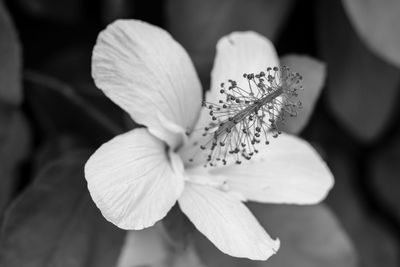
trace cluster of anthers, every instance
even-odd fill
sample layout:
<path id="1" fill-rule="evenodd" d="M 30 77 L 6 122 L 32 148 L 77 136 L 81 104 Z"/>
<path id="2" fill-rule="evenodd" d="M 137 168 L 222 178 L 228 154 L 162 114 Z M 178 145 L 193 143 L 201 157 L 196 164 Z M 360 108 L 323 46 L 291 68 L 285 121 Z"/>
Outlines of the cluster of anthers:
<path id="1" fill-rule="evenodd" d="M 255 146 L 260 143 L 269 144 L 269 136 L 276 138 L 280 134 L 279 125 L 284 124 L 286 116 L 297 116 L 297 110 L 302 107 L 301 102 L 297 100 L 298 90 L 302 90 L 300 83 L 302 76 L 298 73 L 292 73 L 288 67 L 275 68 L 267 68 L 266 72 L 243 74 L 243 78 L 247 80 L 248 88 L 242 88 L 238 86 L 236 81 L 229 80 L 228 84 L 222 83 L 220 92 L 223 97 L 218 103 L 203 102 L 203 106 L 208 109 L 211 117 L 211 121 L 204 129 L 203 135 L 207 141 L 199 146 L 203 150 L 208 150 L 205 166 L 226 165 L 228 161 L 235 161 L 236 164 L 241 164 L 243 160 L 250 160 L 258 151 Z"/>

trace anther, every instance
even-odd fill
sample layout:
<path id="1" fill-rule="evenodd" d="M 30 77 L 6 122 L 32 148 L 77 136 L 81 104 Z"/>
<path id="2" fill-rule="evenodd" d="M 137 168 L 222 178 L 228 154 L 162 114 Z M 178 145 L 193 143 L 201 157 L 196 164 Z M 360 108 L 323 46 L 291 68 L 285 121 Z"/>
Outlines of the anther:
<path id="1" fill-rule="evenodd" d="M 242 159 L 249 160 L 259 151 L 255 148 L 263 139 L 262 134 L 267 139 L 268 134 L 275 138 L 282 132 L 278 129 L 278 125 L 283 125 L 285 120 L 285 116 L 297 116 L 297 110 L 301 108 L 301 102 L 294 98 L 298 96 L 298 90 L 302 90 L 302 86 L 297 84 L 302 80 L 301 74 L 289 72 L 289 67 L 269 67 L 264 71 L 253 73 L 243 73 L 243 78 L 248 80 L 248 89 L 237 87 L 237 82 L 233 80 L 228 80 L 227 88 L 222 82 L 219 92 L 226 95 L 217 102 L 221 105 L 213 105 L 212 103 L 202 104 L 209 109 L 209 114 L 212 121 L 208 126 L 204 128 L 203 136 L 210 136 L 208 142 L 202 144 L 199 148 L 209 150 L 207 166 L 215 166 L 221 164 L 226 165 L 229 158 L 228 154 L 236 154 L 234 161 L 236 164 L 240 164 Z M 263 141 L 267 146 L 270 141 Z"/>

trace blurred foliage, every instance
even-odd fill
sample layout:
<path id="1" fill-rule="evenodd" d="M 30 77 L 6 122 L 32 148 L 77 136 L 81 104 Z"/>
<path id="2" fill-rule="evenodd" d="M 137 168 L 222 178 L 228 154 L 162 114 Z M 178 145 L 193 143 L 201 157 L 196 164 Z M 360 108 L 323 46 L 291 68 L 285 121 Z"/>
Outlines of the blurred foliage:
<path id="1" fill-rule="evenodd" d="M 122 132 L 122 127 L 109 118 L 109 114 L 106 115 L 103 110 L 97 109 L 92 103 L 87 101 L 67 85 L 53 78 L 32 72 L 25 72 L 26 87 L 30 89 L 27 93 L 27 101 L 38 130 L 42 135 L 46 135 L 73 134 L 77 134 L 86 138 L 88 143 L 95 146 L 101 144 L 116 135 Z"/>
<path id="2" fill-rule="evenodd" d="M 0 69 L 0 176 L 0 219 L 2 218 L 4 210 L 11 200 L 17 193 L 21 182 L 22 166 L 23 161 L 27 158 L 30 148 L 30 138 L 31 138 L 29 126 L 24 114 L 18 108 L 22 101 L 21 74 L 21 55 L 20 46 L 14 26 L 2 2 L 0 2 L 0 60 L 1 64 Z"/>
<path id="3" fill-rule="evenodd" d="M 105 220 L 95 206 L 87 190 L 82 170 L 85 162 L 90 154 L 86 151 L 71 151 L 67 149 L 61 156 L 50 159 L 38 174 L 31 186 L 17 198 L 9 208 L 4 219 L 0 247 L 0 266 L 20 266 L 40 267 L 49 266 L 91 266 L 102 267 L 111 266 L 116 262 L 123 239 L 124 232 Z"/>
<path id="4" fill-rule="evenodd" d="M 171 0 L 166 3 L 167 12 L 167 27 L 176 40 L 186 48 L 191 56 L 198 71 L 201 79 L 206 89 L 208 85 L 209 74 L 215 54 L 215 46 L 219 38 L 235 30 L 239 30 L 243 31 L 251 29 L 270 38 L 272 41 L 276 40 L 285 18 L 289 15 L 294 2 L 293 0 L 255 0 L 251 1 L 241 0 L 224 0 L 220 1 L 206 0 L 201 1 L 191 0 Z"/>
<path id="5" fill-rule="evenodd" d="M 400 170 L 400 132 L 398 129 L 395 136 L 395 139 L 389 142 L 386 147 L 378 148 L 375 153 L 373 153 L 368 164 L 368 172 L 371 174 L 373 187 L 376 192 L 378 198 L 382 200 L 390 209 L 392 216 L 396 217 L 396 221 L 400 221 L 400 194 L 399 196 L 400 182 L 399 176 Z"/>
<path id="6" fill-rule="evenodd" d="M 386 0 L 382 1 L 370 0 L 342 0 L 345 9 L 359 36 L 361 36 L 367 46 L 375 53 L 381 57 L 386 61 L 400 68 L 400 28 L 397 26 L 400 12 L 400 2 L 396 0 Z"/>
<path id="7" fill-rule="evenodd" d="M 22 101 L 21 78 L 21 51 L 16 31 L 12 22 L 2 2 L 0 0 L 0 56 L 1 60 L 0 77 L 0 103 L 18 104 Z"/>
<path id="8" fill-rule="evenodd" d="M 359 257 L 360 265 L 365 267 L 384 266 L 398 266 L 399 262 L 397 256 L 398 251 L 395 236 L 379 221 L 379 217 L 375 217 L 365 205 L 365 201 L 360 194 L 362 190 L 361 186 L 358 186 L 357 175 L 357 170 L 352 161 L 355 151 L 344 151 L 339 149 L 337 148 L 332 148 L 328 159 L 335 177 L 335 186 L 327 199 L 327 204 L 329 204 L 340 219 L 343 225 L 348 231 L 350 237 L 353 241 L 356 248 L 362 252 L 362 257 Z M 345 141 L 340 145 L 345 146 Z M 366 177 L 361 178 L 366 180 Z"/>
<path id="9" fill-rule="evenodd" d="M 6 110 L 0 107 L 0 176 L 0 219 L 1 219 L 5 208 L 17 193 L 23 183 L 22 174 L 23 176 L 23 163 L 30 153 L 31 137 L 29 126 L 27 121 L 22 113 L 17 110 Z"/>
<path id="10" fill-rule="evenodd" d="M 327 99 L 329 108 L 342 124 L 357 138 L 365 142 L 370 142 L 380 135 L 389 121 L 396 105 L 400 78 L 399 70 L 372 53 L 359 38 L 356 34 L 338 1 L 324 1 L 319 3 L 318 13 L 318 22 L 319 40 L 322 57 L 328 64 Z"/>
<path id="11" fill-rule="evenodd" d="M 179 242 L 185 234 L 195 235 L 196 244 L 188 250 L 173 249 L 174 258 L 167 266 L 200 266 L 197 255 L 205 266 L 355 266 L 358 258 L 361 266 L 399 266 L 400 220 L 399 200 L 400 122 L 398 107 L 400 79 L 400 36 L 397 20 L 400 15 L 400 4 L 397 0 L 336 1 L 256 0 L 252 1 L 138 0 L 59 0 L 0 1 L 0 131 L 0 266 L 113 266 L 117 262 L 125 233 L 104 220 L 89 197 L 83 174 L 83 165 L 92 150 L 115 135 L 135 125 L 127 125 L 124 113 L 95 88 L 90 73 L 91 51 L 98 33 L 108 23 L 118 18 L 138 18 L 165 28 L 188 50 L 199 72 L 203 85 L 207 89 L 217 40 L 223 35 L 235 30 L 256 30 L 274 41 L 282 61 L 304 76 L 303 102 L 305 111 L 315 110 L 311 119 L 301 117 L 284 130 L 299 133 L 314 144 L 327 161 L 336 177 L 336 186 L 327 199 L 328 208 L 323 205 L 308 207 L 262 205 L 249 205 L 270 234 L 281 238 L 282 249 L 266 263 L 238 260 L 223 255 L 198 233 L 193 233 L 187 220 L 176 209 L 168 215 L 166 227 L 173 238 L 167 242 Z M 151 238 L 145 230 L 135 242 L 130 242 L 129 236 L 123 248 L 138 257 L 154 246 L 145 245 Z M 327 83 L 322 94 L 311 85 Z M 120 259 L 121 264 L 133 258 Z M 316 107 L 312 99 L 318 100 Z"/>
<path id="12" fill-rule="evenodd" d="M 83 1 L 74 0 L 68 1 L 37 0 L 16 0 L 18 6 L 27 14 L 34 17 L 50 19 L 51 20 L 63 23 L 68 23 L 73 24 L 77 22 L 83 15 Z"/>

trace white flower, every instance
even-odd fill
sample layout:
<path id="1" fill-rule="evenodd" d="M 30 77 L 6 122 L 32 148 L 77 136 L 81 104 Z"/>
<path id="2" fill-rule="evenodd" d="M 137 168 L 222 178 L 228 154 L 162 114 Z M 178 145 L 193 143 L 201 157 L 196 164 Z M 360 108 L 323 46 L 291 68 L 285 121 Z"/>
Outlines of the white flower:
<path id="1" fill-rule="evenodd" d="M 177 201 L 180 207 L 197 229 L 226 254 L 258 260 L 265 260 L 278 250 L 280 243 L 269 236 L 242 202 L 246 200 L 270 203 L 312 204 L 322 200 L 333 185 L 333 178 L 326 165 L 308 143 L 296 137 L 283 133 L 268 146 L 260 146 L 258 155 L 240 165 L 228 165 L 223 167 L 205 168 L 198 161 L 188 164 L 188 158 L 202 151 L 192 143 L 199 136 L 193 129 L 203 128 L 207 114 L 201 113 L 202 89 L 191 60 L 183 48 L 164 30 L 141 21 L 131 20 L 118 20 L 100 33 L 93 51 L 92 72 L 96 85 L 113 101 L 123 109 L 138 123 L 147 127 L 132 130 L 116 137 L 104 144 L 90 157 L 85 167 L 85 174 L 91 196 L 105 218 L 119 227 L 125 229 L 137 230 L 152 226 L 164 217 Z M 211 91 L 206 94 L 207 101 L 216 102 L 220 83 L 228 79 L 241 79 L 244 72 L 257 72 L 269 66 L 278 66 L 279 62 L 273 46 L 269 40 L 253 32 L 231 33 L 218 42 L 216 58 L 211 76 Z M 192 133 L 188 139 L 186 131 Z"/>

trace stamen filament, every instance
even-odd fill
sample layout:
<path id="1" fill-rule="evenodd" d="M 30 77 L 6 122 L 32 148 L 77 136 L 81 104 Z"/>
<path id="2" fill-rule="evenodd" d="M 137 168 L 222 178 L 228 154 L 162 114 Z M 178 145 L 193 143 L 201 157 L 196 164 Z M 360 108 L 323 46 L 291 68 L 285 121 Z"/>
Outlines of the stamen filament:
<path id="1" fill-rule="evenodd" d="M 269 145 L 268 135 L 271 134 L 275 138 L 281 133 L 278 129 L 278 124 L 283 124 L 286 115 L 293 116 L 297 116 L 297 109 L 301 108 L 301 102 L 292 100 L 298 96 L 297 90 L 302 90 L 302 86 L 299 84 L 302 78 L 299 74 L 290 72 L 289 67 L 275 68 L 267 68 L 266 73 L 262 71 L 257 74 L 252 73 L 242 75 L 247 81 L 248 89 L 246 90 L 238 86 L 236 81 L 228 80 L 229 86 L 222 82 L 220 92 L 225 97 L 216 103 L 203 102 L 203 106 L 209 110 L 211 121 L 204 129 L 203 136 L 209 137 L 208 141 L 200 145 L 201 149 L 209 151 L 207 155 L 205 166 L 215 166 L 221 163 L 225 166 L 230 160 L 234 160 L 236 164 L 240 164 L 243 159 L 250 160 L 254 155 L 258 153 L 256 146 L 263 138 L 263 144 Z"/>

